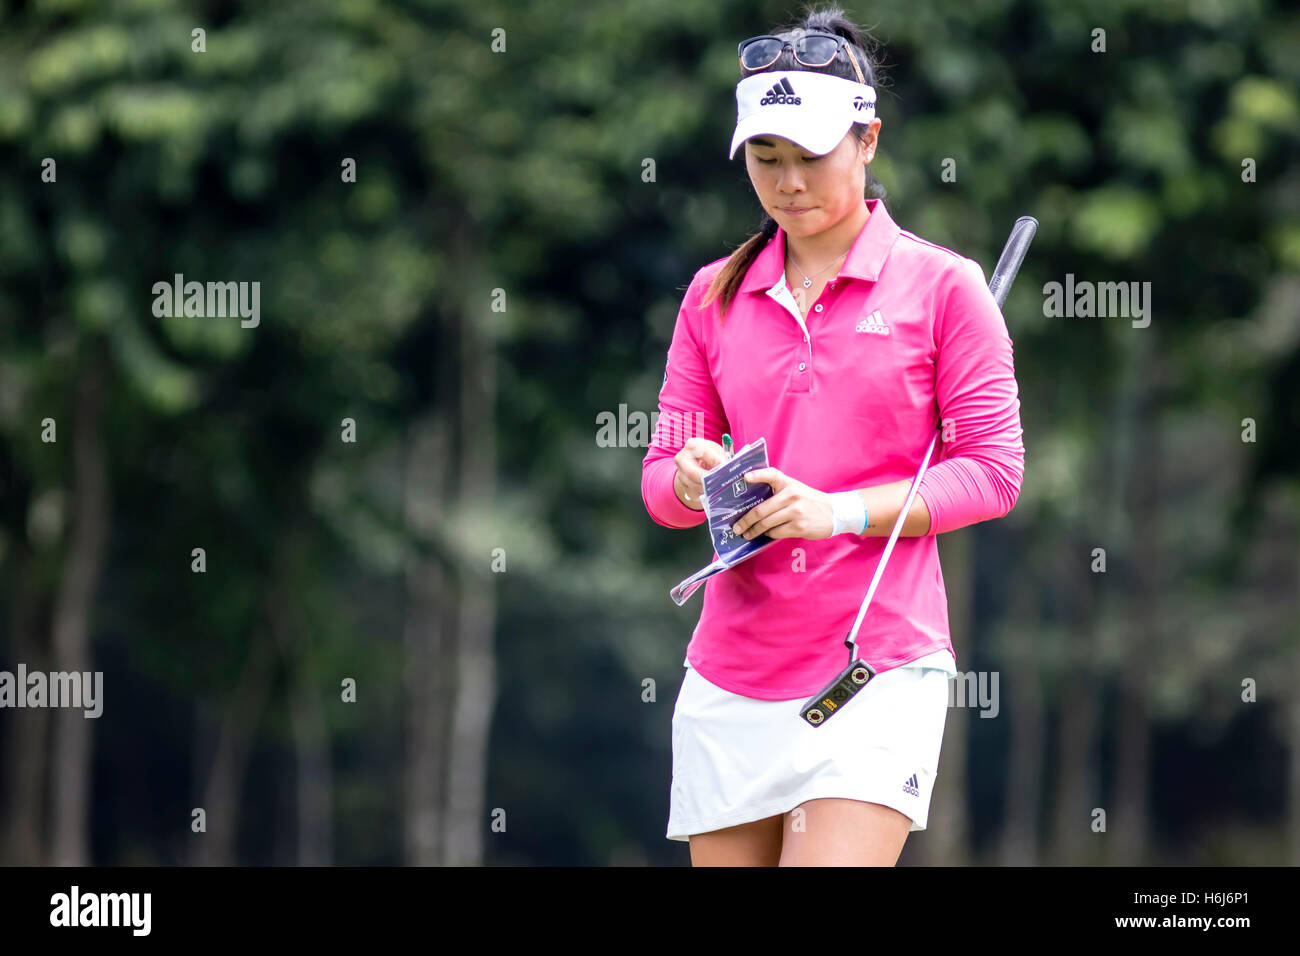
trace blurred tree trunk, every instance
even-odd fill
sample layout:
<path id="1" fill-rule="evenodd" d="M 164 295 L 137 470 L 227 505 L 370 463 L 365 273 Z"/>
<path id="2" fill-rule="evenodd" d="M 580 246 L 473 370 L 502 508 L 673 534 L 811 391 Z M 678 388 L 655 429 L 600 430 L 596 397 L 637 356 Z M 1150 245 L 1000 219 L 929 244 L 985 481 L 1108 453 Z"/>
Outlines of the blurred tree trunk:
<path id="1" fill-rule="evenodd" d="M 1068 616 L 1065 640 L 1077 639 L 1065 648 L 1058 741 L 1059 767 L 1053 813 L 1048 842 L 1048 858 L 1053 866 L 1082 865 L 1098 861 L 1093 852 L 1092 809 L 1101 806 L 1099 771 L 1100 701 L 1101 683 L 1104 676 L 1099 665 L 1101 623 L 1112 600 L 1107 575 L 1093 571 L 1094 548 L 1105 548 L 1108 559 L 1121 554 L 1120 542 L 1128 538 L 1123 532 L 1122 471 L 1132 433 L 1133 380 L 1131 374 L 1117 391 L 1114 406 L 1107 418 L 1111 422 L 1105 454 L 1092 457 L 1085 495 L 1085 514 L 1097 516 L 1088 525 L 1095 530 L 1091 536 L 1070 536 L 1071 546 L 1060 555 L 1058 579 L 1063 585 Z"/>
<path id="2" fill-rule="evenodd" d="M 1058 736 L 1059 770 L 1056 784 L 1055 807 L 1048 844 L 1048 858 L 1054 866 L 1085 865 L 1090 858 L 1091 809 L 1099 805 L 1097 744 L 1100 711 L 1096 662 L 1098 602 L 1094 602 L 1091 551 L 1102 543 L 1072 537 L 1073 546 L 1062 553 L 1058 578 L 1063 584 L 1068 612 L 1066 639 L 1077 634 L 1077 643 L 1066 648 Z"/>
<path id="3" fill-rule="evenodd" d="M 227 703 L 199 806 L 206 811 L 206 832 L 194 835 L 191 865 L 212 866 L 228 866 L 235 863 L 236 831 L 236 813 L 242 792 L 253 736 L 269 695 L 274 661 L 274 647 L 271 641 L 256 635 L 252 641 L 234 693 Z"/>
<path id="4" fill-rule="evenodd" d="M 1130 482 L 1126 498 L 1131 502 L 1132 554 L 1128 632 L 1122 647 L 1116 766 L 1115 818 L 1112 822 L 1111 864 L 1126 866 L 1143 865 L 1148 843 L 1149 721 L 1147 704 L 1150 688 L 1147 673 L 1151 662 L 1161 659 L 1162 636 L 1160 625 L 1160 569 L 1159 510 L 1161 497 L 1160 408 L 1160 365 L 1152 356 L 1156 327 L 1144 329 L 1136 346 L 1142 401 L 1135 417 L 1133 467 L 1128 472 Z"/>
<path id="5" fill-rule="evenodd" d="M 1108 852 L 1092 853 L 1092 810 L 1104 806 L 1100 783 L 1100 696 L 1108 674 L 1101 665 L 1103 654 L 1103 629 L 1112 619 L 1109 609 L 1118 604 L 1117 595 L 1121 589 L 1114 562 L 1133 550 L 1134 529 L 1125 500 L 1127 475 L 1142 469 L 1135 437 L 1142 342 L 1122 352 L 1123 360 L 1111 408 L 1106 417 L 1104 453 L 1094 457 L 1087 514 L 1097 516 L 1087 526 L 1097 529 L 1093 537 L 1083 537 L 1076 553 L 1065 554 L 1063 577 L 1073 618 L 1078 624 L 1079 642 L 1065 657 L 1071 675 L 1065 680 L 1059 734 L 1060 771 L 1050 845 L 1054 865 L 1085 865 L 1108 857 Z M 1106 573 L 1092 571 L 1094 548 L 1103 548 L 1107 560 Z M 1108 812 L 1108 830 L 1115 816 Z"/>
<path id="6" fill-rule="evenodd" d="M 1288 756 L 1288 772 L 1284 792 L 1283 812 L 1286 823 L 1287 846 L 1283 864 L 1291 866 L 1300 866 L 1300 697 L 1294 694 L 1288 694 L 1285 715 L 1286 720 L 1283 732 L 1283 743 Z M 1300 686 L 1300 647 L 1295 638 L 1295 628 L 1300 627 L 1300 612 L 1292 620 L 1291 672 L 1298 679 L 1289 686 Z M 1293 606 L 1300 591 L 1300 560 L 1298 560 L 1294 576 L 1295 587 L 1292 593 Z M 1293 494 L 1293 500 L 1299 505 L 1293 510 L 1300 516 L 1300 494 Z M 1292 486 L 1293 493 L 1300 491 L 1300 487 Z"/>
<path id="7" fill-rule="evenodd" d="M 1285 792 L 1283 812 L 1286 820 L 1287 842 L 1284 865 L 1300 867 L 1300 701 L 1293 694 L 1289 700 L 1286 713 L 1285 744 L 1289 757 L 1288 773 Z M 1293 649 L 1293 673 L 1300 680 L 1300 651 Z"/>
<path id="8" fill-rule="evenodd" d="M 5 752 L 9 755 L 4 777 L 5 783 L 3 850 L 0 858 L 6 866 L 44 866 L 43 844 L 45 796 L 46 752 L 50 723 L 48 708 L 29 708 L 11 712 L 3 722 L 8 738 Z M 13 559 L 16 565 L 15 602 L 11 619 L 11 647 L 14 666 L 24 662 L 30 671 L 48 670 L 47 650 L 41 646 L 43 596 L 40 592 L 35 558 L 26 546 Z"/>
<path id="9" fill-rule="evenodd" d="M 409 430 L 404 482 L 404 517 L 414 545 L 406 570 L 405 651 L 406 763 L 404 785 L 404 843 L 407 864 L 428 867 L 442 863 L 442 818 L 448 690 L 444 662 L 448 633 L 445 615 L 451 588 L 443 569 L 441 551 L 428 545 L 440 534 L 447 483 L 444 469 L 451 456 L 449 428 L 436 409 L 414 422 Z"/>
<path id="10" fill-rule="evenodd" d="M 333 861 L 333 803 L 332 798 L 333 776 L 327 725 L 323 708 L 314 685 L 302 677 L 295 677 L 291 693 L 291 717 L 295 746 L 297 777 L 298 835 L 297 863 L 301 866 L 330 866 Z M 297 666 L 305 669 L 305 661 L 300 657 Z"/>
<path id="11" fill-rule="evenodd" d="M 408 530 L 419 547 L 407 567 L 406 653 L 407 755 L 405 842 L 407 861 L 416 865 L 476 865 L 482 863 L 488 735 L 495 698 L 495 603 L 490 541 L 485 540 L 495 493 L 496 446 L 495 441 L 496 347 L 490 328 L 468 317 L 484 306 L 466 304 L 446 314 L 444 346 L 435 354 L 434 384 L 450 383 L 454 387 L 434 396 L 433 411 L 411 428 L 405 482 L 405 513 Z M 472 238 L 462 220 L 448 236 L 452 259 L 463 264 L 462 285 L 474 258 Z M 455 494 L 455 508 L 447 505 L 449 491 Z"/>
<path id="12" fill-rule="evenodd" d="M 297 610 L 294 598 L 300 565 L 298 559 L 305 541 L 300 524 L 296 525 L 285 534 L 278 558 L 274 588 L 268 602 L 268 620 L 288 676 L 290 715 L 295 757 L 297 836 L 295 858 L 298 866 L 329 866 L 332 862 L 332 774 L 327 725 L 320 694 L 310 670 L 311 662 L 309 632 Z"/>
<path id="13" fill-rule="evenodd" d="M 90 618 L 109 525 L 107 469 L 101 434 L 101 419 L 106 393 L 106 370 L 103 358 L 94 354 L 79 378 L 73 423 L 71 536 L 53 608 L 52 637 L 54 671 L 94 671 L 90 635 Z M 65 707 L 53 711 L 52 795 L 53 815 L 51 863 L 61 866 L 90 866 L 89 814 L 92 767 L 92 723 L 81 708 Z"/>
<path id="14" fill-rule="evenodd" d="M 445 863 L 452 865 L 481 865 L 483 857 L 488 738 L 495 701 L 495 663 L 493 642 L 495 622 L 495 575 L 490 569 L 492 542 L 478 534 L 479 525 L 471 525 L 461 541 L 472 558 L 459 566 L 460 594 L 455 661 L 456 680 L 448 749 L 449 760 L 445 817 Z M 466 316 L 461 323 L 460 429 L 462 440 L 458 479 L 461 513 L 487 529 L 495 491 L 495 416 L 496 364 L 495 341 L 490 330 L 481 331 L 473 319 Z"/>
<path id="15" fill-rule="evenodd" d="M 1009 767 L 1004 802 L 1004 822 L 999 851 L 999 864 L 1003 866 L 1033 866 L 1038 864 L 1038 818 L 1040 810 L 1045 718 L 1038 662 L 1040 658 L 1039 626 L 1041 622 L 1037 607 L 1037 578 L 1027 572 L 1011 585 L 1008 618 L 1002 632 L 1007 636 L 1003 657 L 1006 679 L 1000 681 L 999 688 L 1004 697 L 1003 708 L 1009 704 L 1011 722 Z"/>
<path id="16" fill-rule="evenodd" d="M 968 785 L 967 764 L 971 716 L 969 706 L 949 706 L 947 714 L 939 766 L 924 840 L 917 841 L 920 865 L 967 865 L 970 861 L 972 849 L 967 803 Z M 971 637 L 973 625 L 973 569 L 972 558 L 977 532 L 973 526 L 938 536 L 942 569 L 949 606 L 949 626 L 959 671 L 971 671 L 974 643 Z"/>

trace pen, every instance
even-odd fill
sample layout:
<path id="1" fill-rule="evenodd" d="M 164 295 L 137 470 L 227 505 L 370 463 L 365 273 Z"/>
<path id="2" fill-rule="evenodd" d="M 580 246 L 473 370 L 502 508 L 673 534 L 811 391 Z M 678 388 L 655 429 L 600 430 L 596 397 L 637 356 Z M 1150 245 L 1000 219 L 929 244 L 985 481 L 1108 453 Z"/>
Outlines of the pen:
<path id="1" fill-rule="evenodd" d="M 733 445 L 731 437 L 728 433 L 723 433 L 723 440 L 724 452 L 727 458 L 733 457 Z"/>

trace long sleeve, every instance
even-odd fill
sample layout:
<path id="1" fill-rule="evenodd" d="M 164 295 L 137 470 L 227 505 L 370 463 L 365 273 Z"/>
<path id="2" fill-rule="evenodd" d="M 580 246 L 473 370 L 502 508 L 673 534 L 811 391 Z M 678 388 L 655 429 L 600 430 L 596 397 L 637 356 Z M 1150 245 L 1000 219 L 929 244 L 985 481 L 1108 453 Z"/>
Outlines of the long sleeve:
<path id="1" fill-rule="evenodd" d="M 1013 361 L 1013 346 L 1002 314 L 988 287 L 979 264 L 964 257 L 942 278 L 948 288 L 937 295 L 938 310 L 934 325 L 936 345 L 936 397 L 940 412 L 942 458 L 928 469 L 917 490 L 932 515 L 929 534 L 937 534 L 1008 514 L 1018 498 L 1024 469 L 1024 447 Z"/>
<path id="2" fill-rule="evenodd" d="M 698 271 L 684 297 L 676 322 L 665 365 L 665 378 L 659 394 L 659 415 L 647 453 L 643 460 L 642 495 L 648 514 L 659 525 L 677 529 L 694 527 L 707 520 L 704 512 L 691 509 L 679 500 L 673 488 L 676 467 L 673 459 L 689 438 L 699 436 L 718 442 L 726 428 L 726 418 L 698 332 L 703 317 L 713 315 L 714 309 L 700 310 L 696 307 L 703 294 L 703 285 Z"/>

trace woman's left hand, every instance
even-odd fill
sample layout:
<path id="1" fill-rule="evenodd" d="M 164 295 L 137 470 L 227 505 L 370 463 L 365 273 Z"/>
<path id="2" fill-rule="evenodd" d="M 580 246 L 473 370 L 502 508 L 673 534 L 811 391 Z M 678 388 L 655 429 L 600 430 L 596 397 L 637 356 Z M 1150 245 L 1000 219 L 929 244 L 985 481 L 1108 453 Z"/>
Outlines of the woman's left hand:
<path id="1" fill-rule="evenodd" d="M 774 495 L 751 509 L 734 524 L 733 530 L 748 541 L 764 533 L 773 538 L 793 538 L 820 539 L 830 537 L 834 526 L 832 506 L 829 494 L 789 477 L 777 468 L 767 467 L 748 472 L 745 477 L 750 484 L 765 482 L 772 485 Z"/>

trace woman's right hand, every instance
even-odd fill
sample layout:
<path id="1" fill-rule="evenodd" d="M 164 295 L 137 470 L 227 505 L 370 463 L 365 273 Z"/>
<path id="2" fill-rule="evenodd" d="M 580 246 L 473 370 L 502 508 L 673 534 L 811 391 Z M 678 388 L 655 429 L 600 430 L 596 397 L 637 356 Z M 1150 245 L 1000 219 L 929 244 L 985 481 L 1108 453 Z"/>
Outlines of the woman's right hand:
<path id="1" fill-rule="evenodd" d="M 694 510 L 703 511 L 702 497 L 704 492 L 702 480 L 703 475 L 712 468 L 726 460 L 726 452 L 720 444 L 700 437 L 693 437 L 688 440 L 674 458 L 677 469 L 674 479 L 674 489 L 681 499 L 684 491 L 687 497 L 684 503 Z"/>

